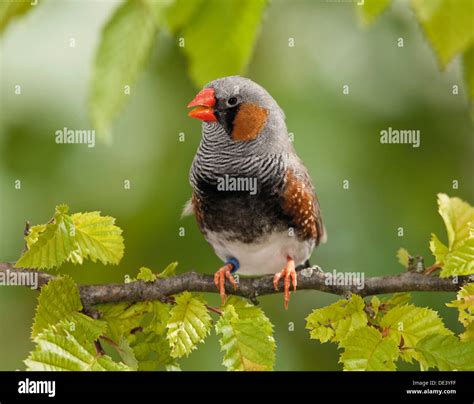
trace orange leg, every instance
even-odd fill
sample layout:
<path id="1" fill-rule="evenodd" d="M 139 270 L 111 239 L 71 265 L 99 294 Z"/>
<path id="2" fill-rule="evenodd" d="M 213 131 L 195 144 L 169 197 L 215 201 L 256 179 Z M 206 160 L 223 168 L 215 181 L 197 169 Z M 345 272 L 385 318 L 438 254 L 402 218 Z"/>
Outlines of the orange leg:
<path id="1" fill-rule="evenodd" d="M 222 301 L 222 305 L 224 305 L 226 296 L 225 291 L 225 279 L 228 279 L 235 289 L 237 288 L 237 284 L 231 273 L 233 266 L 230 262 L 219 269 L 214 275 L 214 282 L 216 286 L 219 290 Z"/>
<path id="2" fill-rule="evenodd" d="M 288 309 L 288 305 L 290 298 L 290 283 L 294 284 L 293 285 L 293 290 L 296 291 L 297 283 L 297 279 L 294 260 L 290 257 L 287 257 L 287 264 L 284 269 L 280 272 L 275 274 L 273 281 L 273 284 L 276 291 L 278 291 L 278 283 L 283 276 L 284 280 L 284 303 L 285 309 Z"/>

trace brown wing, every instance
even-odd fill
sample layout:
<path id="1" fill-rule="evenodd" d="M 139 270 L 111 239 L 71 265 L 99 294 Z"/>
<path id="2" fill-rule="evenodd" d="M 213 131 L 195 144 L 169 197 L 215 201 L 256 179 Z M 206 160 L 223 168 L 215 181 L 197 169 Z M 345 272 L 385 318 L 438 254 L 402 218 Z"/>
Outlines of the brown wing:
<path id="1" fill-rule="evenodd" d="M 315 240 L 316 245 L 325 240 L 325 231 L 322 219 L 318 200 L 315 193 L 308 174 L 306 173 L 297 176 L 292 170 L 288 170 L 286 175 L 284 188 L 282 195 L 282 206 L 283 212 L 291 218 L 297 234 L 301 238 L 305 240 L 311 239 Z"/>

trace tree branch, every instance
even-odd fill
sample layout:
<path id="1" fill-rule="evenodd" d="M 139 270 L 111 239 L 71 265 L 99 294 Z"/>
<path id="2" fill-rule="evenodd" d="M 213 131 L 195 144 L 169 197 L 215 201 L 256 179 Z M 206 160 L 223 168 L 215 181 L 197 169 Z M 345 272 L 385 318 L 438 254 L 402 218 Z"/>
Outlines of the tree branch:
<path id="1" fill-rule="evenodd" d="M 339 295 L 346 295 L 352 293 L 358 294 L 363 297 L 373 295 L 389 293 L 417 291 L 440 292 L 454 292 L 467 283 L 473 281 L 472 277 L 445 278 L 413 272 L 407 272 L 395 275 L 365 278 L 362 289 L 355 285 L 335 285 L 328 284 L 327 280 L 331 273 L 325 273 L 312 267 L 297 272 L 298 290 L 316 290 Z M 139 281 L 122 284 L 79 285 L 80 294 L 84 307 L 88 308 L 96 304 L 128 301 L 129 302 L 164 300 L 170 296 L 184 291 L 218 293 L 213 280 L 213 276 L 194 272 L 190 272 L 163 279 L 159 279 L 154 282 L 147 282 Z M 226 282 L 226 292 L 247 298 L 255 302 L 257 297 L 281 292 L 283 288 L 283 281 L 280 282 L 279 292 L 275 291 L 273 287 L 273 276 L 269 275 L 258 278 L 239 278 L 239 287 L 235 291 L 230 284 Z M 0 274 L 10 275 L 14 273 L 36 273 L 38 277 L 38 289 L 56 277 L 48 273 L 24 269 L 15 269 L 11 263 L 0 263 Z"/>

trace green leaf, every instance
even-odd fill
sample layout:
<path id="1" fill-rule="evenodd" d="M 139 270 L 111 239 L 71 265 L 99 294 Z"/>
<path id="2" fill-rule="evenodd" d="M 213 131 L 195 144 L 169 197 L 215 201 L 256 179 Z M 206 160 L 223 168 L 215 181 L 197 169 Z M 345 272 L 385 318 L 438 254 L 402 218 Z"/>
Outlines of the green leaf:
<path id="1" fill-rule="evenodd" d="M 368 25 L 374 21 L 390 4 L 391 0 L 364 0 L 363 4 L 355 3 L 356 7 L 359 17 L 363 23 L 363 24 Z"/>
<path id="2" fill-rule="evenodd" d="M 448 247 L 443 244 L 438 238 L 435 234 L 432 233 L 431 238 L 430 245 L 430 249 L 433 254 L 435 257 L 436 263 L 444 263 L 446 259 L 446 257 L 449 252 L 449 251 Z"/>
<path id="3" fill-rule="evenodd" d="M 216 333 L 223 335 L 220 339 L 221 350 L 225 353 L 224 356 L 223 364 L 228 370 L 251 371 L 263 371 L 272 370 L 275 362 L 275 342 L 272 335 L 273 331 L 268 319 L 260 309 L 256 310 L 248 305 L 243 305 L 239 300 L 234 300 L 237 304 L 237 310 L 232 304 L 226 303 L 223 314 L 215 325 Z"/>
<path id="4" fill-rule="evenodd" d="M 474 224 L 474 208 L 459 198 L 455 197 L 448 197 L 448 195 L 440 193 L 438 197 L 439 212 L 443 219 L 447 230 L 449 243 L 448 246 L 450 251 L 454 250 L 470 237 L 470 224 Z"/>
<path id="5" fill-rule="evenodd" d="M 0 3 L 0 34 L 10 24 L 12 20 L 28 12 L 34 8 L 31 0 L 5 0 Z"/>
<path id="6" fill-rule="evenodd" d="M 365 306 L 364 300 L 359 295 L 352 295 L 350 299 L 342 299 L 330 305 L 323 308 L 314 310 L 306 319 L 307 323 L 306 328 L 310 330 L 310 338 L 318 340 L 323 343 L 328 341 L 339 342 L 343 340 L 349 333 L 355 329 L 366 326 L 367 322 L 367 315 L 364 310 Z"/>
<path id="7" fill-rule="evenodd" d="M 36 227 L 33 237 L 37 240 L 32 244 L 32 237 L 26 236 L 25 239 L 30 246 L 29 248 L 16 263 L 15 267 L 44 269 L 48 269 L 59 266 L 64 262 L 74 249 L 74 236 L 75 230 L 71 217 L 67 214 L 68 210 L 67 205 L 61 205 L 56 207 L 55 215 L 52 221 L 43 227 Z M 45 230 L 40 232 L 41 228 Z"/>
<path id="8" fill-rule="evenodd" d="M 130 345 L 130 344 L 126 338 L 122 337 L 120 340 L 118 347 L 118 351 L 121 358 L 124 364 L 131 368 L 133 370 L 138 370 L 138 360 L 136 359 L 134 351 Z"/>
<path id="9" fill-rule="evenodd" d="M 166 278 L 177 275 L 176 274 L 176 268 L 178 264 L 178 262 L 171 262 L 163 271 L 156 275 L 158 279 L 159 278 Z"/>
<path id="10" fill-rule="evenodd" d="M 130 88 L 131 95 L 135 90 L 134 86 L 149 57 L 157 31 L 156 20 L 156 10 L 152 9 L 147 1 L 127 0 L 119 7 L 104 27 L 96 54 L 92 76 L 89 99 L 90 112 L 93 124 L 99 137 L 106 140 L 110 140 L 109 130 L 112 121 L 126 102 L 129 95 L 125 89 Z"/>
<path id="11" fill-rule="evenodd" d="M 81 257 L 78 262 L 82 265 L 82 258 L 88 258 L 95 262 L 99 260 L 104 264 L 118 264 L 123 256 L 124 252 L 124 243 L 121 229 L 115 225 L 115 218 L 108 216 L 101 216 L 99 212 L 89 212 L 85 213 L 77 213 L 70 216 L 75 227 L 75 234 L 76 248 L 74 252 L 77 256 Z"/>
<path id="12" fill-rule="evenodd" d="M 447 230 L 449 242 L 447 246 L 440 242 L 437 236 L 433 234 L 430 244 L 430 248 L 435 257 L 438 264 L 442 266 L 440 276 L 445 277 L 463 275 L 468 275 L 474 273 L 474 208 L 467 203 L 456 197 L 450 198 L 445 194 L 438 194 L 439 212 L 443 219 Z"/>
<path id="13" fill-rule="evenodd" d="M 421 354 L 421 364 L 426 370 L 432 367 L 437 368 L 442 371 L 451 371 L 455 370 L 464 371 L 474 370 L 474 341 L 462 342 L 456 337 L 451 335 L 442 335 L 437 334 L 433 335 L 429 335 L 420 340 L 416 346 L 416 350 Z"/>
<path id="14" fill-rule="evenodd" d="M 101 314 L 101 318 L 108 323 L 108 336 L 117 343 L 119 342 L 122 335 L 128 335 L 133 331 L 139 327 L 141 327 L 144 317 L 152 311 L 153 307 L 152 302 L 143 302 L 132 304 L 125 302 L 118 303 L 97 305 L 97 308 Z"/>
<path id="15" fill-rule="evenodd" d="M 82 304 L 80 298 L 79 291 L 75 282 L 69 276 L 65 275 L 64 276 L 54 279 L 41 288 L 41 292 L 39 298 L 33 325 L 32 330 L 32 337 L 34 337 L 50 325 L 56 324 L 60 321 L 70 317 L 75 312 L 82 310 Z"/>
<path id="16" fill-rule="evenodd" d="M 474 341 L 474 322 L 471 322 L 465 326 L 465 331 L 459 335 L 461 341 L 465 342 L 470 341 Z"/>
<path id="17" fill-rule="evenodd" d="M 36 243 L 37 242 L 40 235 L 42 233 L 46 230 L 46 226 L 45 224 L 41 224 L 39 225 L 31 226 L 28 233 L 25 237 L 25 240 L 27 244 L 28 249 L 30 249 L 32 245 Z"/>
<path id="18" fill-rule="evenodd" d="M 473 42 L 474 38 L 474 31 L 472 28 L 472 0 L 412 0 L 412 5 L 419 21 L 427 37 L 435 51 L 440 65 L 443 69 L 457 54 L 464 52 Z"/>
<path id="19" fill-rule="evenodd" d="M 203 0 L 176 0 L 166 11 L 166 17 L 167 23 L 169 28 L 172 33 L 176 33 L 183 28 L 186 24 L 190 22 L 192 17 L 194 16 L 203 4 Z"/>
<path id="20" fill-rule="evenodd" d="M 84 314 L 75 312 L 71 314 L 71 316 L 64 320 L 56 324 L 56 326 L 66 327 L 65 329 L 74 334 L 77 341 L 84 345 L 96 340 L 101 336 L 105 335 L 107 331 L 107 323 L 101 320 L 92 319 L 92 318 Z"/>
<path id="21" fill-rule="evenodd" d="M 414 305 L 406 305 L 402 306 L 398 306 L 388 311 L 380 321 L 380 325 L 386 334 L 396 342 L 397 346 L 403 346 L 404 349 L 400 352 L 400 357 L 407 362 L 412 362 L 413 359 L 418 359 L 417 353 L 414 349 L 419 340 L 428 335 L 436 333 L 446 335 L 450 335 L 453 333 L 445 327 L 442 320 L 436 311 L 426 308 L 415 307 Z"/>
<path id="22" fill-rule="evenodd" d="M 211 322 L 211 318 L 205 305 L 204 299 L 200 296 L 188 292 L 184 292 L 176 297 L 176 304 L 171 310 L 167 326 L 168 330 L 167 337 L 171 347 L 171 356 L 176 358 L 189 355 L 190 352 L 195 349 L 197 344 L 204 341 L 210 330 Z"/>
<path id="23" fill-rule="evenodd" d="M 199 87 L 210 81 L 220 77 L 238 74 L 242 73 L 248 64 L 250 59 L 261 23 L 267 0 L 208 0 L 200 5 L 198 15 L 187 22 L 182 32 L 182 36 L 185 41 L 185 45 L 182 49 L 189 60 L 189 73 L 195 84 Z"/>
<path id="24" fill-rule="evenodd" d="M 133 334 L 130 338 L 131 342 L 130 344 L 138 363 L 138 370 L 151 371 L 157 370 L 161 368 L 165 369 L 178 367 L 176 359 L 171 356 L 171 349 L 165 334 L 157 334 L 148 329 Z"/>
<path id="25" fill-rule="evenodd" d="M 466 331 L 460 335 L 461 340 L 466 341 L 474 340 L 474 283 L 470 283 L 462 287 L 457 294 L 457 299 L 451 302 L 446 304 L 449 307 L 453 307 L 457 308 L 459 312 L 458 319 L 464 326 L 466 329 Z"/>
<path id="26" fill-rule="evenodd" d="M 171 350 L 166 335 L 166 327 L 169 317 L 170 306 L 155 300 L 154 302 L 142 302 L 131 305 L 127 303 L 110 304 L 98 306 L 103 318 L 107 323 L 109 328 L 108 335 L 113 340 L 120 345 L 124 344 L 121 339 L 125 338 L 129 345 L 137 362 L 137 369 L 150 371 L 168 367 L 173 368 L 177 366 L 175 358 L 171 357 Z M 132 367 L 133 362 L 127 362 L 124 357 L 125 363 Z"/>
<path id="27" fill-rule="evenodd" d="M 339 362 L 344 364 L 344 370 L 353 371 L 388 371 L 396 369 L 394 361 L 398 358 L 399 352 L 398 346 L 394 340 L 389 338 L 383 338 L 381 333 L 376 329 L 372 327 L 364 327 L 353 330 L 341 343 L 340 346 L 345 351 L 341 354 Z"/>
<path id="28" fill-rule="evenodd" d="M 474 273 L 474 237 L 466 240 L 453 251 L 448 254 L 446 258 L 445 262 L 440 273 L 441 277 L 457 276 L 462 275 L 469 275 Z"/>
<path id="29" fill-rule="evenodd" d="M 251 319 L 259 322 L 265 333 L 272 336 L 273 330 L 273 326 L 271 322 L 262 309 L 252 304 L 246 299 L 237 296 L 231 295 L 226 300 L 224 308 L 228 305 L 232 305 L 236 313 L 240 319 Z"/>
<path id="30" fill-rule="evenodd" d="M 380 307 L 382 303 L 378 297 L 377 296 L 373 296 L 370 301 L 370 306 L 372 309 L 372 310 L 374 313 L 373 317 L 375 317 L 378 315 Z"/>
<path id="31" fill-rule="evenodd" d="M 411 294 L 408 292 L 405 292 L 401 293 L 394 293 L 391 297 L 382 299 L 382 303 L 385 309 L 386 308 L 392 308 L 398 306 L 404 305 L 410 301 L 411 299 Z"/>
<path id="32" fill-rule="evenodd" d="M 410 255 L 406 249 L 402 248 L 400 248 L 397 252 L 397 257 L 400 264 L 406 268 L 408 268 L 409 261 Z"/>
<path id="33" fill-rule="evenodd" d="M 86 322 L 79 322 L 77 327 L 72 330 L 69 323 L 63 321 L 55 325 L 50 326 L 35 337 L 34 340 L 36 347 L 25 361 L 27 370 L 42 371 L 54 371 L 67 370 L 76 371 L 131 370 L 129 367 L 122 363 L 114 362 L 109 356 L 100 354 L 96 350 L 93 342 L 99 335 L 97 331 L 100 327 L 91 328 Z M 90 337 L 96 337 L 89 340 L 84 339 L 85 328 L 89 331 L 85 333 Z M 98 320 L 89 319 L 88 321 L 93 323 Z"/>
<path id="34" fill-rule="evenodd" d="M 137 279 L 140 280 L 147 282 L 154 282 L 157 278 L 157 277 L 149 268 L 145 267 L 141 267 L 138 274 Z"/>

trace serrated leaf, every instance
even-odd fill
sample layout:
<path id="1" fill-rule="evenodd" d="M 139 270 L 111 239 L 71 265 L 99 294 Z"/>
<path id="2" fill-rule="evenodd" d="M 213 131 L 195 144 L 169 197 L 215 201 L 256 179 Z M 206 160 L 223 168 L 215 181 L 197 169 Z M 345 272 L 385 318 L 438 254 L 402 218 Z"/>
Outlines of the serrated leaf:
<path id="1" fill-rule="evenodd" d="M 424 31 L 436 54 L 440 65 L 443 69 L 457 54 L 464 52 L 474 41 L 474 31 L 472 28 L 472 4 L 471 0 L 412 0 L 412 5 L 419 21 L 422 26 Z"/>
<path id="2" fill-rule="evenodd" d="M 189 292 L 184 292 L 175 298 L 176 305 L 171 309 L 167 327 L 167 338 L 171 347 L 171 356 L 177 358 L 184 356 L 188 356 L 191 351 L 195 349 L 197 344 L 204 341 L 210 330 L 211 322 L 211 318 L 205 305 L 205 301 L 201 296 L 193 294 Z"/>
<path id="3" fill-rule="evenodd" d="M 443 244 L 438 238 L 435 234 L 432 233 L 429 247 L 436 260 L 436 263 L 444 263 L 446 259 L 446 257 L 449 252 L 449 251 L 448 247 Z"/>
<path id="4" fill-rule="evenodd" d="M 432 367 L 437 368 L 442 371 L 451 371 L 455 370 L 470 371 L 474 370 L 474 341 L 462 342 L 456 337 L 452 335 L 443 335 L 436 334 L 426 336 L 417 343 L 416 349 L 421 355 L 421 363 L 426 370 Z"/>
<path id="5" fill-rule="evenodd" d="M 457 294 L 457 299 L 445 304 L 449 307 L 453 307 L 457 308 L 459 312 L 458 316 L 458 320 L 463 324 L 465 328 L 465 332 L 460 335 L 461 341 L 467 341 L 474 340 L 474 283 L 469 283 L 471 284 L 464 285 Z"/>
<path id="6" fill-rule="evenodd" d="M 128 0 L 120 5 L 103 29 L 95 58 L 89 97 L 90 114 L 96 131 L 99 137 L 106 140 L 110 139 L 109 131 L 112 121 L 123 106 L 129 96 L 126 91 L 126 85 L 130 88 L 130 93 L 134 93 L 134 86 L 149 57 L 157 30 L 156 23 L 156 14 L 147 1 Z"/>
<path id="7" fill-rule="evenodd" d="M 445 194 L 438 194 L 439 212 L 443 219 L 447 230 L 449 242 L 447 246 L 440 242 L 437 236 L 433 234 L 430 244 L 430 248 L 435 256 L 437 262 L 442 268 L 440 276 L 444 277 L 464 275 L 468 275 L 474 273 L 474 208 L 467 203 L 456 197 L 450 198 Z"/>
<path id="8" fill-rule="evenodd" d="M 46 225 L 44 231 L 39 232 L 40 228 L 36 228 L 34 236 L 37 240 L 32 244 L 32 238 L 25 237 L 25 239 L 30 245 L 29 249 L 24 253 L 16 263 L 14 267 L 21 268 L 27 268 L 48 269 L 60 266 L 67 258 L 74 249 L 74 236 L 75 230 L 71 218 L 67 213 L 69 208 L 65 205 L 58 205 L 52 222 Z"/>
<path id="9" fill-rule="evenodd" d="M 469 275 L 474 273 L 474 237 L 466 240 L 459 245 L 456 249 L 451 252 L 446 256 L 444 264 L 440 273 L 440 277 L 459 276 L 465 275 Z"/>
<path id="10" fill-rule="evenodd" d="M 328 341 L 339 342 L 346 338 L 347 334 L 355 329 L 366 326 L 368 320 L 367 315 L 364 310 L 365 304 L 364 300 L 359 295 L 352 295 L 350 299 L 342 299 L 330 305 L 323 308 L 314 310 L 306 319 L 307 323 L 306 328 L 310 330 L 310 335 L 311 339 L 316 339 L 323 343 Z"/>
<path id="11" fill-rule="evenodd" d="M 176 275 L 176 267 L 178 266 L 178 262 L 171 262 L 163 271 L 156 275 L 156 277 L 161 279 L 170 277 Z"/>
<path id="12" fill-rule="evenodd" d="M 380 321 L 380 325 L 384 330 L 397 344 L 397 346 L 402 344 L 404 349 L 400 353 L 400 358 L 410 363 L 414 359 L 418 359 L 417 353 L 414 349 L 419 340 L 428 335 L 437 333 L 444 335 L 450 335 L 453 333 L 445 327 L 442 320 L 436 311 L 426 308 L 417 307 L 413 305 L 405 305 L 403 306 L 398 306 L 388 311 Z"/>
<path id="13" fill-rule="evenodd" d="M 74 251 L 77 255 L 83 258 L 88 258 L 95 262 L 98 260 L 105 264 L 118 264 L 123 256 L 124 252 L 124 242 L 121 229 L 115 225 L 115 218 L 108 216 L 101 216 L 99 212 L 74 213 L 71 218 L 75 228 L 75 235 L 76 247 Z M 83 263 L 81 258 L 80 263 Z"/>
<path id="14" fill-rule="evenodd" d="M 203 0 L 176 0 L 166 11 L 166 20 L 169 28 L 171 32 L 176 33 L 184 27 L 199 10 L 202 5 Z"/>
<path id="15" fill-rule="evenodd" d="M 32 337 L 37 335 L 50 325 L 56 324 L 60 321 L 70 317 L 75 312 L 82 310 L 82 304 L 80 298 L 79 291 L 76 284 L 73 279 L 66 275 L 53 279 L 41 288 L 41 292 L 39 298 L 33 325 L 32 330 Z"/>
<path id="16" fill-rule="evenodd" d="M 127 303 L 101 305 L 97 308 L 102 312 L 102 319 L 107 322 L 109 328 L 108 335 L 114 342 L 120 345 L 122 338 L 125 338 L 133 351 L 134 356 L 137 362 L 137 369 L 150 371 L 168 367 L 173 368 L 178 366 L 174 358 L 171 357 L 171 352 L 169 344 L 166 338 L 166 326 L 169 316 L 170 306 L 155 300 L 154 302 L 142 302 L 131 305 Z"/>
<path id="17" fill-rule="evenodd" d="M 141 267 L 137 276 L 137 280 L 141 280 L 147 282 L 154 282 L 157 278 L 157 277 L 149 268 L 145 267 Z"/>
<path id="18" fill-rule="evenodd" d="M 115 362 L 108 356 L 97 353 L 92 339 L 87 342 L 84 338 L 84 323 L 79 323 L 79 326 L 71 331 L 69 322 L 61 322 L 57 324 L 50 326 L 35 337 L 34 340 L 36 347 L 25 361 L 27 370 L 42 371 L 60 371 L 69 370 L 73 371 L 126 370 L 132 370 L 124 364 Z M 94 331 L 89 330 L 89 334 L 96 335 Z M 93 323 L 95 320 L 90 319 Z"/>
<path id="19" fill-rule="evenodd" d="M 185 41 L 185 45 L 182 49 L 189 60 L 189 73 L 195 84 L 199 87 L 210 81 L 220 77 L 238 74 L 242 73 L 249 62 L 261 23 L 267 0 L 206 0 L 200 7 L 198 18 L 193 18 L 187 22 L 182 32 L 182 36 Z"/>
<path id="20" fill-rule="evenodd" d="M 394 340 L 389 338 L 383 338 L 381 333 L 376 329 L 372 327 L 364 327 L 353 330 L 340 344 L 340 346 L 345 351 L 341 354 L 339 362 L 343 364 L 346 371 L 387 371 L 396 369 L 394 361 L 398 358 L 399 352 L 398 346 Z"/>
<path id="21" fill-rule="evenodd" d="M 406 249 L 404 248 L 400 248 L 397 252 L 397 258 L 400 264 L 406 268 L 408 268 L 409 261 L 410 255 Z"/>
<path id="22" fill-rule="evenodd" d="M 0 34 L 11 22 L 11 21 L 34 9 L 37 6 L 33 6 L 31 0 L 5 0 L 0 3 Z M 38 5 L 39 3 L 35 4 Z"/>
<path id="23" fill-rule="evenodd" d="M 263 311 L 255 311 L 248 307 L 244 307 L 240 302 L 236 301 L 239 307 L 240 315 L 232 304 L 227 303 L 224 307 L 223 315 L 219 319 L 215 327 L 217 334 L 221 334 L 220 343 L 221 349 L 224 353 L 223 365 L 229 370 L 248 371 L 265 371 L 272 370 L 275 362 L 275 343 L 272 333 L 272 326 L 268 327 L 268 318 L 262 317 Z"/>
<path id="24" fill-rule="evenodd" d="M 232 305 L 235 311 L 239 318 L 243 320 L 250 319 L 256 322 L 259 322 L 259 325 L 267 335 L 273 335 L 273 326 L 271 322 L 262 309 L 252 304 L 245 299 L 234 295 L 230 295 L 226 300 L 224 308 L 228 305 Z"/>
<path id="25" fill-rule="evenodd" d="M 465 326 L 465 331 L 459 335 L 459 338 L 464 342 L 470 341 L 474 341 L 474 322 L 472 322 Z"/>
<path id="26" fill-rule="evenodd" d="M 439 212 L 445 224 L 447 230 L 449 243 L 448 244 L 449 250 L 453 251 L 471 236 L 470 231 L 470 224 L 474 224 L 474 208 L 464 201 L 456 197 L 448 197 L 448 195 L 440 193 L 438 197 Z"/>
<path id="27" fill-rule="evenodd" d="M 37 242 L 40 234 L 42 233 L 46 230 L 46 226 L 45 224 L 41 224 L 39 225 L 31 226 L 28 233 L 25 237 L 25 240 L 27 244 L 28 250 L 32 245 Z"/>
<path id="28" fill-rule="evenodd" d="M 366 25 L 372 23 L 390 4 L 391 0 L 364 0 L 362 4 L 355 3 L 355 6 L 360 19 Z"/>

